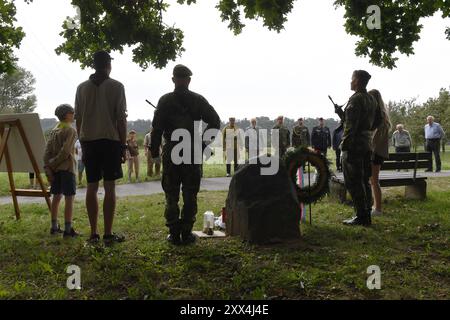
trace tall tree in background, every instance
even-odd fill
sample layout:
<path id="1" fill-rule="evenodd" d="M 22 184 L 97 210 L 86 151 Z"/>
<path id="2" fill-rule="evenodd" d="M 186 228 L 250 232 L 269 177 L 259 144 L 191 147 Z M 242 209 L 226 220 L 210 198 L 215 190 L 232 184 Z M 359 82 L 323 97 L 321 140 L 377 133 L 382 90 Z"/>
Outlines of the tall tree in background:
<path id="1" fill-rule="evenodd" d="M 17 60 L 13 52 L 14 48 L 19 48 L 22 40 L 25 35 L 21 27 L 17 27 L 14 25 L 16 21 L 15 17 L 16 13 L 16 8 L 13 1 L 1 0 L 0 3 L 0 74 L 13 72 L 15 68 L 15 63 Z"/>
<path id="2" fill-rule="evenodd" d="M 164 14 L 169 6 L 168 0 L 72 0 L 71 3 L 79 8 L 78 17 L 68 18 L 63 24 L 61 34 L 65 40 L 55 51 L 59 54 L 67 54 L 72 61 L 80 62 L 83 67 L 90 66 L 92 53 L 101 48 L 111 51 L 123 52 L 124 48 L 129 46 L 133 48 L 133 61 L 144 69 L 152 65 L 158 68 L 164 67 L 183 53 L 183 31 L 175 26 L 169 26 L 164 23 Z M 356 44 L 355 55 L 369 57 L 371 64 L 393 69 L 398 59 L 396 52 L 407 55 L 414 54 L 413 46 L 420 38 L 422 27 L 420 19 L 438 14 L 445 18 L 450 17 L 450 2 L 445 0 L 336 0 L 334 4 L 336 8 L 345 8 L 345 29 L 348 34 L 355 35 L 360 39 Z M 242 32 L 245 26 L 244 19 L 255 20 L 262 20 L 264 26 L 277 32 L 282 31 L 296 0 L 217 0 L 216 7 L 220 13 L 221 18 L 236 35 Z M 19 46 L 24 35 L 21 28 L 14 26 L 15 8 L 13 0 L 1 0 L 0 5 L 0 73 L 10 72 L 14 60 L 12 48 Z M 367 10 L 377 6 L 381 24 L 379 28 L 371 28 L 369 23 L 377 11 Z M 197 0 L 176 0 L 178 5 L 194 5 Z M 450 41 L 450 27 L 445 31 Z M 15 0 L 29 3 L 34 0 Z"/>
<path id="3" fill-rule="evenodd" d="M 15 71 L 10 74 L 4 74 L 0 75 L 0 113 L 21 113 L 32 112 L 36 107 L 36 97 L 33 93 L 34 89 L 35 79 L 31 73 L 20 67 L 15 66 Z"/>
<path id="4" fill-rule="evenodd" d="M 438 97 L 430 98 L 423 104 L 418 104 L 415 99 L 404 100 L 397 102 L 389 102 L 388 107 L 391 122 L 393 126 L 392 130 L 395 130 L 395 126 L 398 124 L 405 124 L 405 129 L 410 132 L 413 142 L 413 147 L 419 147 L 423 146 L 425 141 L 424 132 L 424 128 L 427 116 L 431 115 L 435 117 L 436 122 L 440 123 L 446 133 L 447 137 L 445 141 L 448 141 L 448 137 L 450 134 L 450 91 L 444 88 L 440 90 Z"/>

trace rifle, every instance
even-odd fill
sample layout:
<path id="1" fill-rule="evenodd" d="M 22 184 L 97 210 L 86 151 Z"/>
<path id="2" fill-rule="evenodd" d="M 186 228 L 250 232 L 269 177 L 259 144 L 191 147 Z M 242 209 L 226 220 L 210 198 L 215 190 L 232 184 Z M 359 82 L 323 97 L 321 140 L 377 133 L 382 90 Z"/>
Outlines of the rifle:
<path id="1" fill-rule="evenodd" d="M 334 106 L 335 110 L 335 112 L 341 119 L 342 121 L 344 114 L 344 113 L 342 109 L 344 106 L 345 105 L 340 106 L 334 102 L 330 95 L 328 95 L 329 100 L 331 101 Z"/>
<path id="2" fill-rule="evenodd" d="M 148 100 L 146 99 L 145 101 L 155 109 L 157 109 L 157 107 Z"/>

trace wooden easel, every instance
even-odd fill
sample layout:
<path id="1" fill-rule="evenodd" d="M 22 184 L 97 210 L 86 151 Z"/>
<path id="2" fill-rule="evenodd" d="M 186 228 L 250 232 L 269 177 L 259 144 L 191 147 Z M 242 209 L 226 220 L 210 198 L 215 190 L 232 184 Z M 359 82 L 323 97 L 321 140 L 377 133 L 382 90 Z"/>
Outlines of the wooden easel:
<path id="1" fill-rule="evenodd" d="M 50 195 L 49 191 L 45 188 L 43 180 L 40 173 L 39 167 L 34 156 L 29 142 L 27 138 L 21 122 L 19 119 L 12 120 L 0 121 L 0 162 L 5 156 L 5 159 L 9 180 L 14 207 L 15 209 L 16 219 L 20 219 L 20 212 L 17 197 L 21 196 L 28 197 L 44 197 L 48 206 L 49 210 L 51 210 Z M 8 148 L 8 142 L 11 132 L 14 127 L 18 129 L 21 138 L 33 167 L 34 172 L 38 181 L 41 190 L 16 189 L 15 186 L 13 174 L 13 169 L 10 154 Z"/>

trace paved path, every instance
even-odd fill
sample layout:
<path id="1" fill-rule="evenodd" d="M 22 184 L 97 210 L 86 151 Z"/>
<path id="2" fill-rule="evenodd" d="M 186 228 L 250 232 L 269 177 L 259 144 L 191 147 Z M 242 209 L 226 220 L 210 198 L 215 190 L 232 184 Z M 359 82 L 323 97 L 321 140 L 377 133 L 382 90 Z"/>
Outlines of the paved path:
<path id="1" fill-rule="evenodd" d="M 163 193 L 160 181 L 154 181 L 150 182 L 130 184 L 118 185 L 116 191 L 117 197 L 140 196 Z M 208 178 L 202 179 L 201 186 L 201 190 L 210 191 L 223 191 L 228 189 L 231 178 L 220 177 L 218 178 Z M 450 177 L 450 171 L 443 171 L 439 173 L 429 172 L 418 172 L 418 176 L 437 177 Z M 42 203 L 45 204 L 45 200 L 42 198 L 20 197 L 20 204 Z M 86 188 L 77 189 L 76 201 L 84 201 L 86 193 Z M 0 205 L 12 204 L 12 198 L 9 196 L 0 197 Z M 100 188 L 98 197 L 103 198 L 104 192 L 103 188 Z M 399 174 L 403 176 L 408 174 L 412 175 L 412 170 L 408 173 L 402 172 Z M 338 173 L 338 176 L 343 175 Z M 312 178 L 313 181 L 314 176 Z"/>
<path id="2" fill-rule="evenodd" d="M 118 185 L 117 184 L 116 193 L 118 197 L 139 196 L 163 193 L 161 185 L 161 181 L 150 181 L 152 182 L 130 184 Z M 210 191 L 219 191 L 228 190 L 229 185 L 231 178 L 222 177 L 218 178 L 208 178 L 202 179 L 201 186 L 201 190 Z M 41 203 L 45 204 L 45 198 L 20 197 L 20 204 Z M 76 201 L 84 201 L 86 193 L 86 188 L 81 188 L 77 190 Z M 4 197 L 0 197 L 0 205 L 12 204 L 12 199 L 9 195 Z M 100 187 L 99 194 L 99 198 L 103 198 L 104 193 L 104 189 Z"/>

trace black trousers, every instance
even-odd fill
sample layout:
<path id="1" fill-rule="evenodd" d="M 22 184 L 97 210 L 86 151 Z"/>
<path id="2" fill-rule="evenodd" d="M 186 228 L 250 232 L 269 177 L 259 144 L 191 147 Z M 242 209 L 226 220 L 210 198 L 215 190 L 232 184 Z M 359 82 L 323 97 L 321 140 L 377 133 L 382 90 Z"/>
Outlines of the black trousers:
<path id="1" fill-rule="evenodd" d="M 336 166 L 337 170 L 342 170 L 341 157 L 341 151 L 338 147 L 335 151 L 336 157 Z"/>
<path id="2" fill-rule="evenodd" d="M 427 139 L 426 142 L 426 151 L 431 152 L 434 156 L 436 164 L 436 170 L 441 170 L 441 165 L 440 150 L 441 140 L 439 139 Z M 433 162 L 431 162 L 429 167 L 428 169 L 432 171 L 433 169 Z"/>
<path id="3" fill-rule="evenodd" d="M 369 181 L 372 174 L 371 167 L 371 157 L 372 153 L 370 151 L 365 154 L 357 154 L 345 152 L 342 152 L 342 162 L 345 185 L 351 196 L 353 201 L 353 204 L 357 217 L 363 219 L 370 219 L 370 211 L 373 204 L 372 193 L 371 187 Z"/>

